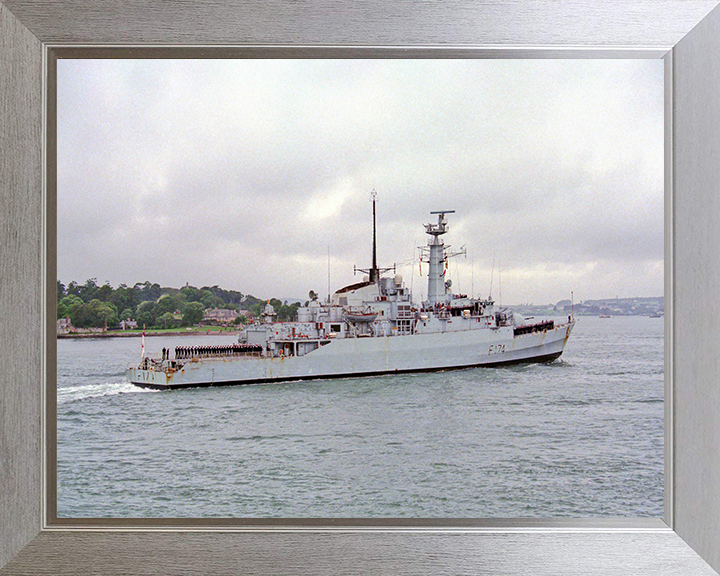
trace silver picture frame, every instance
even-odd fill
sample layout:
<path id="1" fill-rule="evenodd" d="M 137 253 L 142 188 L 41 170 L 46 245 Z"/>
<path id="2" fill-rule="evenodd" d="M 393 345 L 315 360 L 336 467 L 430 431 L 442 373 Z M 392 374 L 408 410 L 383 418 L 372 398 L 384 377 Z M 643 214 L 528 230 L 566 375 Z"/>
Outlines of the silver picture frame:
<path id="1" fill-rule="evenodd" d="M 717 0 L 569 2 L 503 0 L 446 4 L 428 2 L 283 4 L 242 1 L 183 3 L 96 0 L 37 3 L 30 0 L 0 0 L 0 196 L 0 337 L 3 369 L 0 411 L 0 574 L 222 574 L 239 573 L 353 574 L 368 573 L 406 574 L 715 574 L 720 567 L 720 399 L 717 327 L 720 311 L 714 296 L 720 286 L 720 264 L 714 252 L 720 233 L 712 218 L 720 208 L 716 192 L 720 181 L 720 100 L 712 95 L 720 93 L 720 11 Z M 664 57 L 666 72 L 666 340 L 666 499 L 664 520 L 541 520 L 343 521 L 223 523 L 153 522 L 59 523 L 54 516 L 48 454 L 52 455 L 53 401 L 44 384 L 53 377 L 54 323 L 46 322 L 55 286 L 54 209 L 47 192 L 55 150 L 48 107 L 55 93 L 46 80 L 59 51 L 126 50 L 139 56 L 153 49 L 170 50 L 188 45 L 205 57 L 219 48 L 302 57 L 302 52 L 354 50 L 377 57 L 497 57 Z"/>

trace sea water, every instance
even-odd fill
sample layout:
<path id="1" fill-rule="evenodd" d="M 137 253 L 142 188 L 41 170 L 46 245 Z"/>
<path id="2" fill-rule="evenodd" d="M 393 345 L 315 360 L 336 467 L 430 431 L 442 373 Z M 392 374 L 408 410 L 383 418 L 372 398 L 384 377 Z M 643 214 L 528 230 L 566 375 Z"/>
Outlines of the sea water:
<path id="1" fill-rule="evenodd" d="M 551 363 L 415 374 L 165 391 L 146 391 L 126 382 L 122 371 L 141 358 L 140 338 L 66 339 L 57 341 L 57 505 L 59 517 L 409 518 L 556 517 L 661 517 L 663 512 L 663 320 L 644 317 L 580 318 L 561 359 Z M 147 352 L 158 354 L 163 346 L 232 344 L 236 336 L 205 336 L 146 337 Z"/>

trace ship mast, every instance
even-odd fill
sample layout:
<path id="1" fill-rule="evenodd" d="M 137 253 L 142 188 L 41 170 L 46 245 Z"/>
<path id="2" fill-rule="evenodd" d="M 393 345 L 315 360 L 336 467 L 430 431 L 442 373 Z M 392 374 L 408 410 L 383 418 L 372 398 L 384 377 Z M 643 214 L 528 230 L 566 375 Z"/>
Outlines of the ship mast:
<path id="1" fill-rule="evenodd" d="M 445 246 L 441 236 L 448 232 L 448 226 L 445 218 L 445 214 L 455 212 L 454 211 L 444 211 L 430 212 L 438 215 L 438 220 L 437 224 L 425 224 L 426 233 L 431 236 L 426 249 L 427 259 L 429 264 L 428 281 L 428 301 L 431 306 L 446 301 L 446 289 L 444 281 L 444 265 L 446 261 L 445 250 Z"/>
<path id="2" fill-rule="evenodd" d="M 438 215 L 438 224 L 425 224 L 426 232 L 431 237 L 426 246 L 420 248 L 422 252 L 421 260 L 429 263 L 428 282 L 428 302 L 431 306 L 448 302 L 450 296 L 448 290 L 451 281 L 445 281 L 445 265 L 449 258 L 462 254 L 466 255 L 466 250 L 463 245 L 458 252 L 450 253 L 446 252 L 450 245 L 446 246 L 440 236 L 448 232 L 449 228 L 444 215 L 456 212 L 452 210 L 430 212 Z"/>
<path id="3" fill-rule="evenodd" d="M 376 233 L 376 198 L 377 194 L 374 188 L 371 194 L 372 198 L 373 210 L 373 234 L 372 257 L 372 266 L 369 272 L 369 281 L 374 282 L 379 278 L 379 272 L 377 264 L 377 256 Z"/>
<path id="4" fill-rule="evenodd" d="M 395 271 L 395 266 L 387 268 L 379 268 L 377 262 L 377 252 L 376 229 L 376 198 L 377 194 L 374 189 L 371 194 L 373 207 L 373 231 L 372 254 L 372 266 L 368 269 L 361 269 L 354 266 L 354 273 L 361 272 L 367 273 L 369 282 L 376 283 L 379 281 L 381 272 Z"/>

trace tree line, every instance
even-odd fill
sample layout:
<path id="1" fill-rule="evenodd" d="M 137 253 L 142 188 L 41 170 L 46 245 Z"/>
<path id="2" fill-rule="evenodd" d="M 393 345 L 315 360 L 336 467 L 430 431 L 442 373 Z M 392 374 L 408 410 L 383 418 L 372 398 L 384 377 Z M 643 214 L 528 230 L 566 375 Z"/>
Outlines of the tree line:
<path id="1" fill-rule="evenodd" d="M 199 288 L 187 285 L 181 288 L 164 287 L 148 281 L 130 286 L 121 283 L 116 289 L 108 283 L 99 286 L 95 277 L 82 284 L 72 281 L 66 285 L 57 280 L 57 319 L 69 317 L 73 325 L 80 328 L 95 327 L 115 328 L 123 320 L 136 320 L 139 326 L 150 328 L 168 328 L 197 325 L 203 318 L 206 309 L 218 308 L 245 311 L 256 317 L 260 315 L 267 301 L 232 290 L 226 290 L 216 286 Z M 274 297 L 271 301 L 281 321 L 294 319 L 299 304 L 289 304 Z M 239 316 L 235 324 L 245 322 L 245 316 Z"/>

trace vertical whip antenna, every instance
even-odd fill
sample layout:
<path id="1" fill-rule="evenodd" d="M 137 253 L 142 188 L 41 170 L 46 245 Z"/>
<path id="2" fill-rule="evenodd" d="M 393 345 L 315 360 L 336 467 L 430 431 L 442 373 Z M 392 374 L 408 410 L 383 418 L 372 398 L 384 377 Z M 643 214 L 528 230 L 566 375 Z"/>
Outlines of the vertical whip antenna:
<path id="1" fill-rule="evenodd" d="M 474 263 L 473 256 L 471 256 L 471 298 L 475 298 L 474 287 Z"/>
<path id="2" fill-rule="evenodd" d="M 501 270 L 500 261 L 498 261 L 499 275 L 499 296 L 498 298 L 499 302 L 499 306 L 502 306 L 502 289 L 501 274 Z"/>
<path id="3" fill-rule="evenodd" d="M 488 299 L 492 299 L 493 279 L 494 275 L 495 259 L 495 254 L 493 251 L 493 258 L 491 271 L 490 288 L 489 295 Z"/>
<path id="4" fill-rule="evenodd" d="M 414 270 L 415 253 L 416 247 L 416 243 L 414 240 L 413 245 L 413 254 L 411 264 L 410 285 L 410 289 L 411 295 L 413 290 Z"/>

